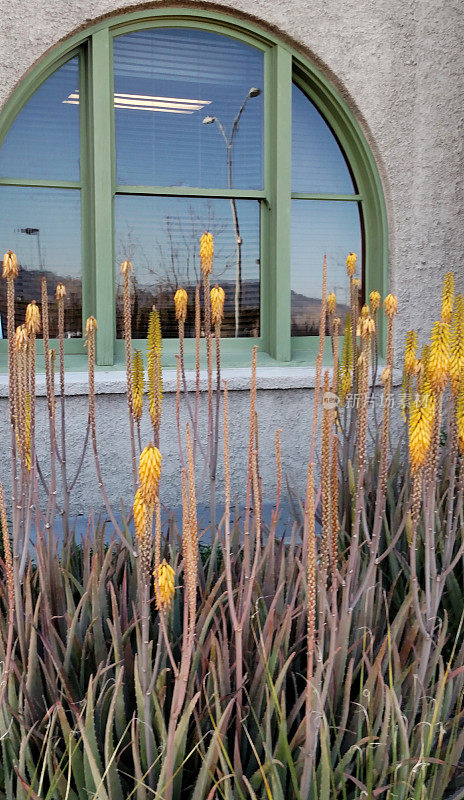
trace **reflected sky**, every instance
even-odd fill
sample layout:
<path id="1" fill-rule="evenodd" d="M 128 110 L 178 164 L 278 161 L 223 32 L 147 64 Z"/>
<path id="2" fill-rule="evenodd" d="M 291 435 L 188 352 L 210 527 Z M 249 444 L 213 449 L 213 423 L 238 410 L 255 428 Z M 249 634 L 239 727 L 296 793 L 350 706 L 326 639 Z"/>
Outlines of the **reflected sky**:
<path id="1" fill-rule="evenodd" d="M 72 59 L 54 73 L 32 96 L 20 112 L 8 132 L 0 150 L 0 177 L 31 179 L 79 181 L 80 168 L 79 119 L 79 105 L 71 102 L 66 102 L 70 94 L 75 93 L 79 86 L 78 57 Z"/>
<path id="2" fill-rule="evenodd" d="M 337 315 L 343 318 L 345 312 L 349 306 L 349 280 L 346 273 L 346 256 L 351 251 L 358 255 L 356 276 L 362 278 L 362 244 L 360 219 L 358 203 L 350 201 L 328 201 L 292 200 L 291 247 L 292 331 L 293 335 L 307 335 L 316 333 L 320 312 L 319 305 L 322 293 L 322 275 L 323 255 L 327 254 L 327 292 L 335 291 L 337 301 Z"/>
<path id="3" fill-rule="evenodd" d="M 19 275 L 15 282 L 17 324 L 23 323 L 26 304 L 34 299 L 39 301 L 41 292 L 41 278 L 44 274 L 47 278 L 49 298 L 53 298 L 57 282 L 65 281 L 68 293 L 65 305 L 65 319 L 67 334 L 71 336 L 80 335 L 82 328 L 81 232 L 80 190 L 10 187 L 0 186 L 0 239 L 2 250 L 11 249 L 17 254 L 20 267 Z M 4 280 L 0 284 L 0 309 L 4 337 L 6 334 L 6 288 Z M 50 323 L 50 332 L 53 337 L 56 333 L 56 321 L 52 313 Z"/>
<path id="4" fill-rule="evenodd" d="M 217 117 L 222 123 L 229 138 L 234 119 L 250 89 L 256 87 L 263 90 L 263 55 L 261 51 L 229 37 L 204 31 L 184 29 L 152 29 L 116 37 L 114 44 L 114 73 L 117 182 L 137 185 L 188 186 L 223 188 L 229 186 L 226 144 L 217 124 L 204 125 L 202 120 L 207 116 Z M 231 184 L 233 188 L 262 189 L 263 129 L 263 91 L 247 101 L 234 141 Z"/>
<path id="5" fill-rule="evenodd" d="M 292 88 L 292 192 L 352 194 L 356 191 L 343 154 L 331 130 L 317 109 L 299 88 L 293 83 Z"/>

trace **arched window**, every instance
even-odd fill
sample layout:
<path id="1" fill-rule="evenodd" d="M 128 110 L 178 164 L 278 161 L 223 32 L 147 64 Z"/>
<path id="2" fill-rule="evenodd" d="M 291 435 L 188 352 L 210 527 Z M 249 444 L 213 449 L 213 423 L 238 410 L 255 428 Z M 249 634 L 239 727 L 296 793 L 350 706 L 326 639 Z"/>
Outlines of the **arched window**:
<path id="1" fill-rule="evenodd" d="M 51 299 L 58 280 L 67 284 L 65 318 L 68 353 L 81 352 L 82 320 L 92 312 L 98 319 L 97 357 L 100 365 L 116 363 L 123 353 L 120 263 L 127 258 L 133 262 L 133 337 L 143 339 L 153 303 L 160 310 L 167 364 L 177 350 L 173 295 L 179 284 L 186 288 L 191 302 L 185 336 L 194 335 L 193 299 L 199 276 L 198 240 L 205 228 L 215 237 L 214 279 L 225 288 L 224 354 L 229 363 L 239 363 L 255 343 L 277 361 L 311 361 L 318 327 L 323 255 L 328 254 L 328 289 L 336 292 L 340 317 L 348 305 L 345 263 L 347 251 L 356 251 L 364 292 L 384 286 L 386 263 L 385 215 L 380 184 L 371 154 L 350 112 L 327 81 L 303 58 L 255 26 L 243 25 L 223 14 L 160 10 L 156 13 L 138 12 L 100 24 L 59 49 L 26 78 L 0 115 L 0 246 L 16 250 L 21 266 L 17 287 L 19 323 L 26 303 L 40 296 L 40 278 L 45 273 Z M 0 288 L 0 315 L 5 320 L 5 287 Z M 56 331 L 56 319 L 51 314 L 51 336 Z"/>

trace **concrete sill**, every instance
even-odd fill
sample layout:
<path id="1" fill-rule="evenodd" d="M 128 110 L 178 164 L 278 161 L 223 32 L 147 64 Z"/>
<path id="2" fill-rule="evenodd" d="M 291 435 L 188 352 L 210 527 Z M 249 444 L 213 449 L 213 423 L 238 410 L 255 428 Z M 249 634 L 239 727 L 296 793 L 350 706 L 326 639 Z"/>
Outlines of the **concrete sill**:
<path id="1" fill-rule="evenodd" d="M 261 390 L 285 390 L 314 388 L 316 371 L 314 366 L 302 367 L 262 367 L 257 367 L 257 388 Z M 123 394 L 126 390 L 126 380 L 125 371 L 97 369 L 95 373 L 95 390 L 97 394 Z M 223 368 L 221 375 L 222 379 L 227 381 L 229 391 L 246 391 L 250 389 L 251 369 L 247 368 Z M 88 395 L 88 378 L 86 372 L 66 372 L 66 396 Z M 166 369 L 163 372 L 163 392 L 172 393 L 176 391 L 176 370 Z M 36 391 L 37 396 L 45 396 L 45 374 L 37 374 Z M 0 397 L 8 397 L 8 375 L 0 375 Z M 186 371 L 187 391 L 195 391 L 195 371 Z M 207 370 L 200 370 L 200 391 L 207 391 Z M 401 371 L 394 371 L 394 385 L 401 383 Z M 55 376 L 55 392 L 58 392 L 58 376 Z M 381 367 L 379 367 L 377 384 L 380 384 Z M 217 378 L 213 373 L 213 387 Z"/>

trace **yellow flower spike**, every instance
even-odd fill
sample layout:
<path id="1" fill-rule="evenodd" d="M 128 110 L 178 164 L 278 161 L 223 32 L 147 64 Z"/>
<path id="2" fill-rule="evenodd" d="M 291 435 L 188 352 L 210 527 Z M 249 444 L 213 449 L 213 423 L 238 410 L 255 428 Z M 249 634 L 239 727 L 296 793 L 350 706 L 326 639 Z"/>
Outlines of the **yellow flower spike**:
<path id="1" fill-rule="evenodd" d="M 336 297 L 334 292 L 332 292 L 327 295 L 327 310 L 328 314 L 332 314 L 335 312 L 336 306 Z"/>
<path id="2" fill-rule="evenodd" d="M 438 321 L 433 326 L 431 336 L 430 356 L 428 366 L 428 378 L 432 392 L 436 394 L 441 393 L 445 388 L 448 378 L 450 363 L 450 326 L 447 322 Z"/>
<path id="3" fill-rule="evenodd" d="M 461 381 L 461 382 L 456 404 L 457 427 L 458 431 L 458 437 L 459 449 L 462 455 L 464 452 L 464 374 Z"/>
<path id="4" fill-rule="evenodd" d="M 458 394 L 461 383 L 461 379 L 464 373 L 464 299 L 462 295 L 456 295 L 455 307 L 451 327 L 451 346 L 450 369 L 451 390 L 454 396 Z"/>
<path id="5" fill-rule="evenodd" d="M 390 293 L 386 297 L 384 301 L 385 316 L 392 316 L 396 315 L 398 307 L 398 301 L 396 296 Z"/>
<path id="6" fill-rule="evenodd" d="M 409 330 L 406 335 L 405 349 L 404 366 L 404 370 L 407 375 L 414 375 L 416 371 L 416 353 L 418 344 L 417 333 L 413 330 Z"/>
<path id="7" fill-rule="evenodd" d="M 143 408 L 144 378 L 143 356 L 140 350 L 136 350 L 133 355 L 132 364 L 132 392 L 133 414 L 136 421 L 140 420 L 142 416 Z"/>
<path id="8" fill-rule="evenodd" d="M 454 276 L 452 272 L 449 272 L 445 275 L 442 293 L 442 299 L 441 322 L 450 323 L 452 318 L 454 302 Z"/>
<path id="9" fill-rule="evenodd" d="M 157 496 L 161 469 L 161 455 L 157 447 L 151 443 L 142 451 L 139 462 L 139 469 L 140 489 L 141 495 L 146 502 L 150 504 L 154 503 Z"/>
<path id="10" fill-rule="evenodd" d="M 200 240 L 200 263 L 203 274 L 211 274 L 213 262 L 214 246 L 213 237 L 210 232 L 205 231 Z"/>
<path id="11" fill-rule="evenodd" d="M 18 263 L 16 254 L 13 251 L 9 250 L 4 254 L 3 261 L 3 272 L 2 274 L 3 278 L 16 278 L 18 274 Z"/>
<path id="12" fill-rule="evenodd" d="M 353 366 L 353 353 L 351 329 L 351 315 L 347 314 L 345 321 L 342 355 L 340 366 L 340 375 L 339 379 L 340 393 L 340 404 L 342 405 L 351 388 L 351 377 Z"/>
<path id="13" fill-rule="evenodd" d="M 97 330 L 97 322 L 95 318 L 96 317 L 91 316 L 87 319 L 85 327 L 85 336 L 88 336 L 93 332 Z"/>
<path id="14" fill-rule="evenodd" d="M 140 489 L 138 489 L 135 496 L 133 507 L 135 531 L 135 535 L 138 540 L 143 539 L 146 531 L 147 514 L 148 510 L 146 501 L 143 497 Z"/>
<path id="15" fill-rule="evenodd" d="M 346 262 L 347 274 L 351 279 L 354 275 L 356 267 L 357 256 L 354 252 L 350 252 L 347 257 Z"/>
<path id="16" fill-rule="evenodd" d="M 131 260 L 124 260 L 121 265 L 120 272 L 120 273 L 124 275 L 127 273 L 132 273 L 133 271 L 132 265 L 130 261 Z"/>
<path id="17" fill-rule="evenodd" d="M 27 329 L 25 324 L 16 327 L 15 338 L 15 344 L 17 352 L 23 352 L 27 349 L 28 339 L 28 334 Z"/>
<path id="18" fill-rule="evenodd" d="M 211 306 L 212 320 L 213 324 L 220 323 L 222 322 L 223 316 L 225 296 L 225 292 L 221 287 L 216 284 L 211 290 L 210 294 L 211 302 Z"/>
<path id="19" fill-rule="evenodd" d="M 153 573 L 154 577 L 155 594 L 158 610 L 164 611 L 171 608 L 173 599 L 175 594 L 175 573 L 172 567 L 168 564 L 166 560 L 163 560 L 158 568 L 158 574 Z"/>
<path id="20" fill-rule="evenodd" d="M 29 335 L 37 334 L 40 330 L 41 323 L 40 312 L 39 308 L 35 300 L 28 304 L 26 308 L 25 319 L 25 323 L 27 331 Z"/>
<path id="21" fill-rule="evenodd" d="M 410 411 L 409 434 L 409 446 L 411 470 L 413 473 L 425 465 L 427 457 L 431 444 L 433 430 L 434 408 L 434 403 L 428 392 L 424 392 L 417 402 L 413 403 Z"/>
<path id="22" fill-rule="evenodd" d="M 67 294 L 65 285 L 63 283 L 59 283 L 56 287 L 55 293 L 55 297 L 58 301 L 65 298 Z"/>
<path id="23" fill-rule="evenodd" d="M 160 421 L 162 398 L 162 378 L 161 361 L 162 339 L 159 312 L 154 308 L 150 313 L 147 338 L 147 364 L 148 382 L 149 410 L 153 426 L 158 425 Z"/>
<path id="24" fill-rule="evenodd" d="M 370 294 L 369 297 L 371 308 L 372 313 L 375 314 L 376 312 L 380 307 L 381 300 L 381 296 L 379 292 L 377 290 L 373 290 Z"/>
<path id="25" fill-rule="evenodd" d="M 176 320 L 185 322 L 187 314 L 188 295 L 185 289 L 179 287 L 176 292 L 174 296 L 175 314 Z"/>
<path id="26" fill-rule="evenodd" d="M 354 288 L 359 289 L 360 289 L 361 285 L 361 280 L 358 278 L 353 278 L 352 284 Z"/>

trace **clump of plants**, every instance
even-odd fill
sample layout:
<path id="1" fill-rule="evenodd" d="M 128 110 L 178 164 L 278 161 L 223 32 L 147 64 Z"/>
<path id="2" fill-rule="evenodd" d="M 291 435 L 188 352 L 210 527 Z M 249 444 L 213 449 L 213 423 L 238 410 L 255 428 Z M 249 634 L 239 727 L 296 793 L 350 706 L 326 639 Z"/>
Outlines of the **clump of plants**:
<path id="1" fill-rule="evenodd" d="M 334 293 L 328 293 L 325 260 L 312 421 L 309 417 L 305 497 L 291 499 L 296 518 L 286 538 L 277 534 L 283 487 L 279 432 L 275 434 L 276 494 L 270 521 L 263 518 L 258 438 L 257 357 L 252 349 L 247 484 L 243 515 L 230 505 L 228 386 L 222 379 L 220 350 L 224 291 L 212 285 L 214 243 L 208 232 L 200 242 L 202 277 L 191 309 L 185 289 L 179 286 L 173 298 L 179 329 L 177 368 L 177 426 L 181 467 L 182 525 L 160 511 L 159 487 L 163 480 L 160 428 L 162 424 L 161 326 L 156 308 L 150 314 L 146 356 L 131 345 L 131 263 L 123 262 L 129 465 L 133 478 L 133 497 L 124 499 L 123 521 L 110 507 L 98 454 L 94 380 L 97 321 L 90 316 L 84 329 L 88 360 L 88 421 L 79 462 L 71 466 L 66 456 L 66 413 L 64 355 L 64 285 L 57 286 L 58 354 L 49 348 L 47 287 L 44 280 L 41 302 L 28 305 L 24 324 L 14 330 L 16 256 L 9 251 L 2 262 L 8 302 L 9 409 L 11 426 L 12 503 L 7 512 L 0 488 L 3 553 L 0 587 L 0 799 L 103 800 L 178 800 L 321 800 L 379 798 L 390 800 L 464 799 L 464 639 L 462 633 L 464 586 L 464 300 L 455 294 L 453 275 L 446 275 L 440 317 L 419 354 L 416 332 L 407 332 L 401 398 L 404 429 L 394 440 L 391 433 L 392 406 L 399 393 L 394 384 L 394 329 L 398 300 L 374 291 L 362 306 L 354 253 L 346 258 L 352 305 L 341 337 Z M 78 542 L 69 517 L 70 499 L 87 446 L 92 446 L 97 480 L 115 535 L 108 544 L 103 526 L 89 523 L 87 537 Z M 50 448 L 46 471 L 35 449 L 35 339 L 41 330 L 44 349 Z M 196 365 L 193 386 L 187 385 L 184 355 L 184 325 L 189 314 L 194 316 Z M 197 520 L 197 493 L 209 482 L 211 517 L 206 537 Z M 205 356 L 207 372 L 206 438 L 200 423 L 200 363 Z M 225 499 L 220 519 L 216 512 L 217 465 L 223 461 Z M 153 431 L 152 441 L 142 443 L 140 429 L 146 398 Z M 386 317 L 385 364 L 379 367 L 379 315 Z M 332 341 L 332 368 L 322 367 L 326 329 Z M 61 515 L 63 538 L 58 543 L 55 519 Z M 183 404 L 189 422 L 181 424 Z"/>

